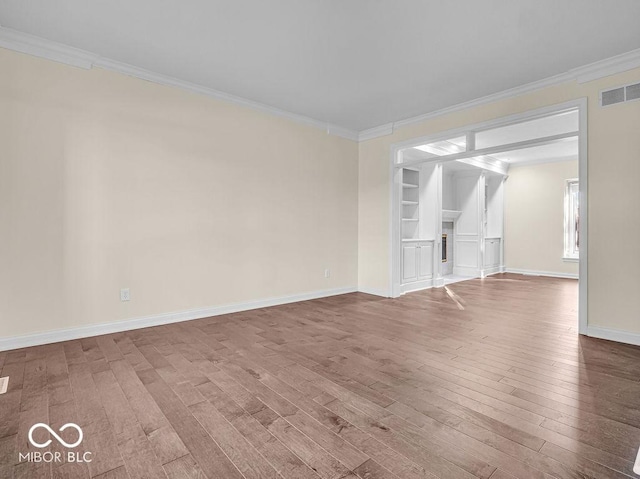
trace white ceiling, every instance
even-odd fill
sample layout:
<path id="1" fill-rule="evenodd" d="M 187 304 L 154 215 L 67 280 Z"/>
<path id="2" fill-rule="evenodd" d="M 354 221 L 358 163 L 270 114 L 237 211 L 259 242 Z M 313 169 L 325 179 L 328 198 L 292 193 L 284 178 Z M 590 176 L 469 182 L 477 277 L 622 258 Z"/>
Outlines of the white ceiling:
<path id="1" fill-rule="evenodd" d="M 3 0 L 0 4 L 0 25 L 42 37 L 148 70 L 354 130 L 361 130 L 433 111 L 559 74 L 595 61 L 640 48 L 640 1 L 634 0 L 376 0 L 32 0 Z"/>

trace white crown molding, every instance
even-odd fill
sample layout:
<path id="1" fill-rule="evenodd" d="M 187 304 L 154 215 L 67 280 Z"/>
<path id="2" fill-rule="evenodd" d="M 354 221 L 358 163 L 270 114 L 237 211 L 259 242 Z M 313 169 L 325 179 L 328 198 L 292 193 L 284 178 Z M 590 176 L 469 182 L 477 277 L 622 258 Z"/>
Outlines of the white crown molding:
<path id="1" fill-rule="evenodd" d="M 394 127 L 399 128 L 416 124 L 445 115 L 508 98 L 516 97 L 531 92 L 570 81 L 575 79 L 566 73 L 506 90 L 448 107 L 428 113 L 395 122 Z"/>
<path id="2" fill-rule="evenodd" d="M 358 142 L 359 140 L 357 131 L 346 128 L 333 124 L 327 124 L 326 128 L 327 134 L 333 135 L 354 141 Z"/>
<path id="3" fill-rule="evenodd" d="M 515 97 L 553 86 L 572 81 L 584 83 L 640 67 L 640 48 L 626 53 L 574 69 L 567 72 L 489 95 L 424 114 L 394 122 L 392 132 L 382 129 L 380 134 L 375 137 L 373 132 L 385 126 L 373 128 L 360 132 L 360 136 L 365 132 L 372 132 L 366 137 L 361 136 L 358 140 L 363 141 L 390 134 L 395 130 L 445 115 L 505 99 Z"/>
<path id="4" fill-rule="evenodd" d="M 640 333 L 637 333 L 614 329 L 592 326 L 588 326 L 587 331 L 587 336 L 623 343 L 640 346 Z"/>
<path id="5" fill-rule="evenodd" d="M 394 130 L 394 123 L 389 123 L 384 125 L 360 131 L 358 135 L 358 141 L 364 141 L 375 138 L 392 134 Z"/>
<path id="6" fill-rule="evenodd" d="M 510 268 L 506 268 L 505 271 L 507 273 L 520 274 L 530 276 L 539 276 L 559 278 L 570 279 L 580 279 L 578 274 L 567 273 L 551 272 L 547 271 L 527 270 Z"/>
<path id="7" fill-rule="evenodd" d="M 365 141 L 384 136 L 390 135 L 399 128 L 411 125 L 448 114 L 504 99 L 518 96 L 552 86 L 572 81 L 583 83 L 640 67 L 640 49 L 635 50 L 587 65 L 573 69 L 561 74 L 424 114 L 360 131 L 360 132 L 286 111 L 250 100 L 164 75 L 156 73 L 117 61 L 108 59 L 92 53 L 4 27 L 0 26 L 0 47 L 28 54 L 85 69 L 99 67 L 156 83 L 180 88 L 253 109 L 325 130 L 329 134 L 355 141 Z"/>
<path id="8" fill-rule="evenodd" d="M 49 41 L 30 35 L 4 27 L 0 27 L 0 47 L 66 64 L 83 69 L 90 69 L 97 56 L 86 51 Z"/>
<path id="9" fill-rule="evenodd" d="M 314 119 L 213 89 L 140 68 L 121 62 L 102 57 L 93 53 L 0 26 L 0 47 L 43 58 L 88 70 L 95 67 L 113 71 L 159 84 L 179 88 L 256 110 L 324 130 L 329 134 L 358 142 L 358 132 L 336 125 Z"/>
<path id="10" fill-rule="evenodd" d="M 318 291 L 286 296 L 200 309 L 154 315 L 138 318 L 100 324 L 90 325 L 13 337 L 0 338 L 0 351 L 9 350 L 82 338 L 126 331 L 204 318 L 256 309 L 321 298 L 356 292 L 357 287 L 348 287 Z"/>
<path id="11" fill-rule="evenodd" d="M 573 69 L 570 72 L 575 78 L 578 83 L 585 83 L 640 67 L 640 49 L 636 49 L 616 56 Z"/>

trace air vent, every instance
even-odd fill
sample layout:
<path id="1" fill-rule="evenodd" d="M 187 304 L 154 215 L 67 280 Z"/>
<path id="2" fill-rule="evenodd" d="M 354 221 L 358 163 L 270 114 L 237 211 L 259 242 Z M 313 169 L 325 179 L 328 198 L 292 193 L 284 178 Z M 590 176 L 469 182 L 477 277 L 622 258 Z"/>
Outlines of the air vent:
<path id="1" fill-rule="evenodd" d="M 628 101 L 640 99 L 640 83 L 628 86 L 625 88 L 626 92 L 626 101 Z"/>
<path id="2" fill-rule="evenodd" d="M 624 87 L 619 88 L 602 92 L 601 98 L 601 102 L 602 106 L 606 106 L 615 104 L 620 103 L 625 101 L 625 91 Z"/>
<path id="3" fill-rule="evenodd" d="M 601 93 L 601 106 L 607 106 L 619 103 L 636 100 L 640 99 L 640 83 L 624 86 L 609 90 L 603 91 Z"/>

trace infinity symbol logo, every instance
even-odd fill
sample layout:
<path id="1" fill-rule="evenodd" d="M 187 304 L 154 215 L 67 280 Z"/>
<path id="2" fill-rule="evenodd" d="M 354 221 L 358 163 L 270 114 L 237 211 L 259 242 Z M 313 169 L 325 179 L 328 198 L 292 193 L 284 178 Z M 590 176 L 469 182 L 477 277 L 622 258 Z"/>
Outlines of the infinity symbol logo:
<path id="1" fill-rule="evenodd" d="M 49 439 L 43 443 L 38 443 L 34 441 L 33 436 L 34 431 L 39 428 L 45 428 L 59 443 L 68 448 L 75 448 L 83 441 L 83 433 L 80 427 L 73 423 L 68 423 L 62 426 L 58 431 L 61 432 L 68 428 L 75 428 L 78 432 L 78 438 L 76 442 L 71 444 L 64 441 L 55 431 L 51 429 L 49 425 L 42 423 L 37 423 L 31 427 L 28 434 L 28 438 L 31 444 L 36 447 L 41 448 L 47 447 L 53 440 Z"/>

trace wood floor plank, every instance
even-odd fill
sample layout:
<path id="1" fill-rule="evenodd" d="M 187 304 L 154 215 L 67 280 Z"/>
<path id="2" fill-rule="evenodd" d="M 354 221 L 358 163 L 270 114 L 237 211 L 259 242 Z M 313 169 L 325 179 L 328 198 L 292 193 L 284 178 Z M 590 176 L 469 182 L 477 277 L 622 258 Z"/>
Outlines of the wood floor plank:
<path id="1" fill-rule="evenodd" d="M 255 418 L 247 414 L 243 414 L 233 418 L 232 423 L 235 428 L 265 457 L 284 478 L 297 479 L 317 479 L 321 476 L 296 455 L 271 433 Z"/>
<path id="2" fill-rule="evenodd" d="M 587 478 L 598 479 L 635 477 L 632 469 L 640 437 L 640 348 L 577 336 L 577 281 L 499 273 L 483 280 L 464 281 L 451 287 L 468 302 L 466 310 L 459 310 L 442 289 L 426 290 L 391 299 L 356 293 L 0 353 L 0 376 L 10 376 L 8 392 L 0 397 L 0 477 L 60 478 L 216 477 L 305 479 L 332 478 L 459 478 L 470 479 Z M 18 453 L 37 449 L 27 441 L 28 429 L 37 422 L 48 423 L 55 431 L 68 421 L 81 425 L 85 438 L 78 450 L 93 452 L 91 464 L 18 462 Z M 41 451 L 65 451 L 55 440 Z M 48 433 L 40 428 L 35 439 L 45 442 Z"/>
<path id="3" fill-rule="evenodd" d="M 272 478 L 282 478 L 271 465 L 224 417 L 211 403 L 205 401 L 194 405 L 189 408 L 194 416 L 217 443 L 225 453 L 238 468 L 245 478 L 249 479 Z"/>
<path id="4" fill-rule="evenodd" d="M 171 389 L 160 377 L 155 370 L 147 370 L 137 373 L 144 378 L 143 383 L 162 411 L 167 419 L 200 467 L 208 477 L 225 479 L 240 478 L 243 476 L 211 437 L 202 427 Z"/>
<path id="5" fill-rule="evenodd" d="M 127 471 L 125 467 L 121 465 L 121 467 L 116 468 L 96 476 L 91 476 L 95 479 L 133 479 Z"/>
<path id="6" fill-rule="evenodd" d="M 93 376 L 119 450 L 128 473 L 133 477 L 155 477 L 160 478 L 164 477 L 164 472 L 156 456 L 125 395 L 111 370 L 111 369 L 93 374 Z"/>
<path id="7" fill-rule="evenodd" d="M 206 476 L 193 457 L 189 454 L 171 461 L 163 466 L 168 479 L 202 479 Z"/>
<path id="8" fill-rule="evenodd" d="M 436 443 L 424 440 L 420 447 L 426 447 L 440 455 L 444 458 L 479 477 L 488 478 L 495 469 L 487 464 L 462 455 L 450 443 Z M 290 399 L 295 404 L 325 425 L 335 428 L 340 433 L 351 424 L 343 418 L 334 416 L 334 414 L 324 408 L 317 406 L 313 407 L 308 401 L 291 391 L 274 384 L 273 388 Z M 347 390 L 340 391 L 340 386 L 336 385 L 331 391 L 342 398 L 349 404 L 354 404 L 362 410 L 367 411 L 374 418 L 381 419 L 387 415 L 387 411 L 373 403 L 367 403 L 365 399 L 354 400 L 353 393 Z M 352 431 L 351 438 L 356 440 L 359 445 L 364 439 L 354 437 L 355 431 Z M 296 425 L 291 417 L 285 418 Z M 269 376 L 265 375 L 263 380 L 268 380 Z M 323 380 L 321 384 L 328 385 Z"/>
<path id="9" fill-rule="evenodd" d="M 325 406 L 347 420 L 383 443 L 420 465 L 427 470 L 438 477 L 464 478 L 469 479 L 475 476 L 443 458 L 438 456 L 428 449 L 424 449 L 414 445 L 404 439 L 398 434 L 383 424 L 366 416 L 365 414 L 350 406 L 342 403 L 337 399 Z"/>
<path id="10" fill-rule="evenodd" d="M 335 458 L 322 448 L 317 445 L 314 441 L 302 433 L 281 417 L 274 411 L 267 407 L 254 415 L 258 421 L 295 454 L 300 458 L 323 479 L 336 479 L 341 478 L 349 474 L 349 470 Z"/>
<path id="11" fill-rule="evenodd" d="M 71 423 L 78 423 L 75 402 L 72 398 L 64 403 L 50 403 L 48 411 L 49 415 L 48 425 L 55 431 L 59 431 L 64 424 Z M 65 458 L 62 463 L 55 462 L 51 463 L 51 471 L 54 478 L 59 477 L 70 478 L 84 478 L 90 476 L 90 471 L 87 463 L 83 462 L 78 463 L 74 462 L 67 462 Z M 67 453 L 67 449 L 57 441 L 52 441 L 48 449 L 53 453 L 59 453 L 63 458 Z M 74 448 L 74 453 L 82 457 L 88 452 L 93 453 L 88 442 L 83 441 L 77 448 Z"/>
<path id="12" fill-rule="evenodd" d="M 397 479 L 397 476 L 374 461 L 370 459 L 359 466 L 354 470 L 355 475 L 364 479 Z"/>
<path id="13" fill-rule="evenodd" d="M 24 374 L 25 366 L 25 362 L 21 361 L 9 362 L 10 358 L 8 356 L 4 366 L 3 365 L 2 373 L 0 377 L 9 377 L 9 381 L 7 389 L 7 393 L 18 390 L 22 391 L 23 387 Z"/>
<path id="14" fill-rule="evenodd" d="M 150 395 L 138 377 L 133 367 L 124 360 L 110 362 L 110 366 L 137 419 L 144 431 L 148 434 L 168 424 L 169 423 L 157 404 Z M 188 451 L 184 450 L 177 458 L 186 455 Z"/>
<path id="15" fill-rule="evenodd" d="M 10 478 L 13 474 L 14 465 L 16 461 L 16 456 L 18 452 L 17 431 L 16 434 L 0 438 L 0 477 L 5 477 Z"/>
<path id="16" fill-rule="evenodd" d="M 110 427 L 101 421 L 96 421 L 82 426 L 85 439 L 83 441 L 83 447 L 92 452 L 92 460 L 88 465 L 92 477 L 100 475 L 125 466 L 124 461 L 114 435 Z"/>
<path id="17" fill-rule="evenodd" d="M 20 389 L 8 392 L 2 395 L 1 401 L 2 407 L 0 407 L 0 438 L 2 438 L 15 435 L 17 433 L 19 424 L 19 415 L 21 400 L 22 390 Z"/>
<path id="18" fill-rule="evenodd" d="M 260 362 L 252 366 L 260 372 L 260 380 L 326 427 L 369 456 L 374 457 L 385 467 L 402 477 L 413 478 L 433 476 L 416 464 L 411 462 L 406 458 L 353 426 L 347 421 L 297 391 L 307 391 L 309 386 L 301 384 L 308 381 L 289 370 L 281 368 L 275 364 L 270 368 L 283 382 L 278 381 L 260 366 L 269 368 L 273 361 L 267 361 L 257 356 L 248 355 Z M 218 394 L 213 385 L 205 384 L 200 388 L 208 391 L 207 395 L 216 405 L 223 404 L 228 412 L 233 418 L 237 414 L 237 410 L 225 403 L 225 399 Z M 349 459 L 349 450 L 344 451 L 344 442 L 338 452 L 335 448 L 329 448 L 333 455 L 349 467 L 351 461 L 359 463 L 364 459 L 360 456 Z M 309 392 L 313 398 L 320 390 L 314 386 Z M 291 361 L 276 361 L 287 366 L 291 365 Z M 304 424 L 298 423 L 298 428 L 305 432 Z M 292 421 L 291 416 L 287 416 L 287 420 Z M 330 400 L 336 399 L 332 396 Z"/>

